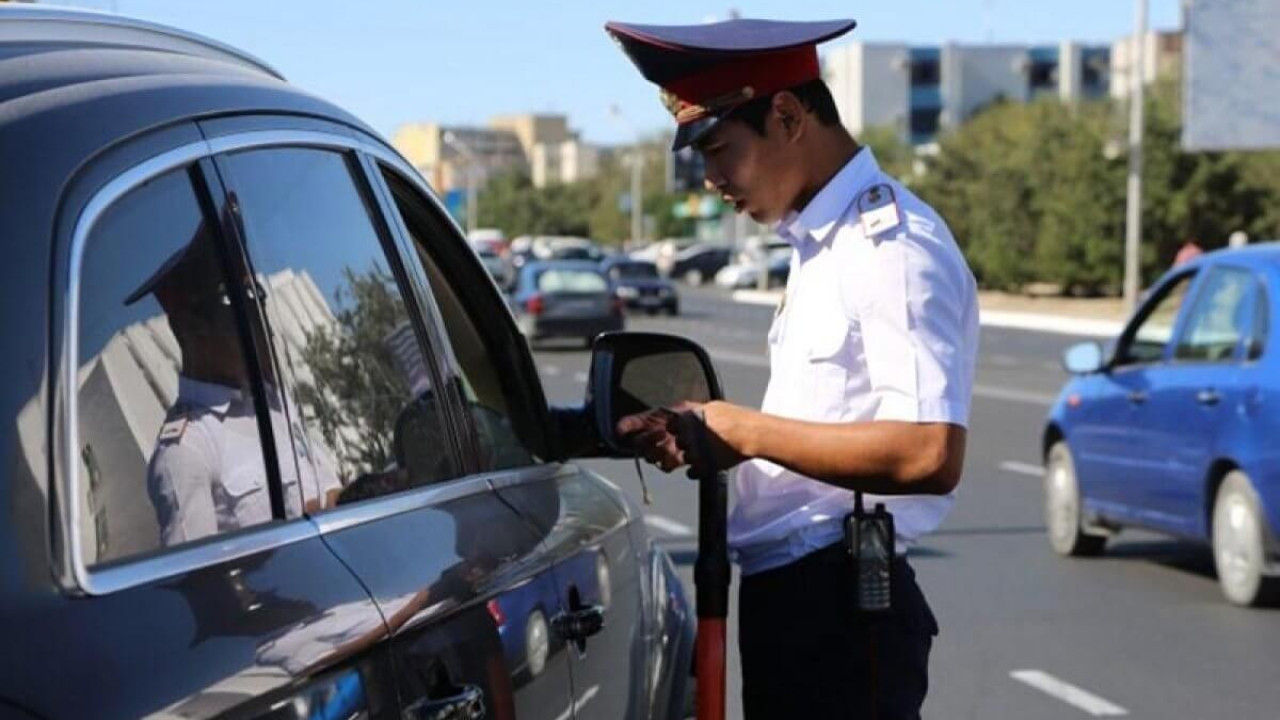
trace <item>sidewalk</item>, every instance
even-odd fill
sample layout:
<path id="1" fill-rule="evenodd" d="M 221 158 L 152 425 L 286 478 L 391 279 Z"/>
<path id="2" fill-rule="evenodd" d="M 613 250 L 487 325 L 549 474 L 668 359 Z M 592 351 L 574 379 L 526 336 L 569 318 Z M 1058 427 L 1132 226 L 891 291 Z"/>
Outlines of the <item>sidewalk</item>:
<path id="1" fill-rule="evenodd" d="M 1118 298 L 1071 298 L 1065 297 L 1016 295 L 993 291 L 979 291 L 980 323 L 985 326 L 1023 329 L 1049 333 L 1098 337 L 1112 337 L 1120 332 L 1127 317 L 1122 300 Z M 733 301 L 751 304 L 775 306 L 781 298 L 781 291 L 742 290 L 733 292 Z"/>

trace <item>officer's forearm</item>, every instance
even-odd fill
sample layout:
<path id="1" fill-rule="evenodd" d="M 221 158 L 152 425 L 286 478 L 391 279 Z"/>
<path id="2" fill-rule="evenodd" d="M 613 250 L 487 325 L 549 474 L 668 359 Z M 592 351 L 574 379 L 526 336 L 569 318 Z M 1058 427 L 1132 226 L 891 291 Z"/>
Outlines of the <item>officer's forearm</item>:
<path id="1" fill-rule="evenodd" d="M 889 421 L 842 423 L 819 423 L 794 420 L 743 409 L 741 414 L 727 425 L 725 441 L 745 456 L 766 459 L 800 474 L 848 489 L 877 494 L 946 494 L 955 488 L 960 479 L 965 450 L 966 432 L 963 427 L 944 423 L 913 423 Z"/>

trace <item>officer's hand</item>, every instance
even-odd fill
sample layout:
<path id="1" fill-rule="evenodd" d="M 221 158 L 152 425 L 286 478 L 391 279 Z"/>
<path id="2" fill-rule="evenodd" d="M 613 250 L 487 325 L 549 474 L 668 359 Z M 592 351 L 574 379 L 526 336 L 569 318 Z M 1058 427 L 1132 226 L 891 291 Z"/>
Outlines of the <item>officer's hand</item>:
<path id="1" fill-rule="evenodd" d="M 745 458 L 729 442 L 727 432 L 733 425 L 734 413 L 742 409 L 723 402 L 714 402 L 703 404 L 687 403 L 671 408 L 660 408 L 625 417 L 619 421 L 616 429 L 620 437 L 631 444 L 640 456 L 668 472 L 685 465 L 702 470 L 721 470 L 737 464 Z M 709 447 L 712 458 L 702 458 L 701 452 L 704 447 Z M 698 437 L 705 433 L 706 446 Z"/>

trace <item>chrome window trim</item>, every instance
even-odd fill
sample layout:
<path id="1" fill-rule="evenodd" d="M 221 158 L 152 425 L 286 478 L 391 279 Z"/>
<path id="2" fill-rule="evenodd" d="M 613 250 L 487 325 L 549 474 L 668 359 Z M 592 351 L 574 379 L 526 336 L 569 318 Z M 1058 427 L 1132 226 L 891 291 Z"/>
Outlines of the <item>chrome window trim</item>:
<path id="1" fill-rule="evenodd" d="M 104 213 L 126 194 L 158 176 L 215 155 L 264 147 L 315 147 L 362 152 L 393 166 L 419 189 L 444 217 L 449 217 L 437 196 L 409 163 L 387 147 L 369 138 L 316 131 L 271 130 L 236 133 L 184 145 L 154 156 L 118 174 L 94 194 L 77 215 L 73 229 L 67 267 L 67 287 L 59 387 L 54 404 L 54 457 L 56 465 L 53 483 L 60 526 L 54 533 L 60 552 L 55 558 L 55 575 L 65 591 L 92 596 L 105 595 L 248 555 L 259 553 L 401 513 L 495 489 L 553 476 L 564 469 L 555 464 L 458 478 L 400 495 L 377 499 L 310 518 L 277 521 L 188 547 L 159 550 L 157 555 L 127 558 L 94 570 L 87 565 L 79 529 L 81 520 L 78 448 L 78 370 L 81 275 L 86 242 Z"/>
<path id="2" fill-rule="evenodd" d="M 130 565 L 122 565 L 110 573 L 116 582 L 105 583 L 101 573 L 92 573 L 85 562 L 81 535 L 80 488 L 78 453 L 79 444 L 78 423 L 78 384 L 80 286 L 84 252 L 87 239 L 101 217 L 112 205 L 134 189 L 163 174 L 195 162 L 208 154 L 207 142 L 195 142 L 157 155 L 121 173 L 96 192 L 80 212 L 74 225 L 69 256 L 63 345 L 62 382 L 55 409 L 61 419 L 59 450 L 55 456 L 62 462 L 61 474 L 55 477 L 55 487 L 62 489 L 64 477 L 66 493 L 57 493 L 62 523 L 60 530 L 66 551 L 59 577 L 73 589 L 91 595 L 105 594 L 143 581 Z M 142 561 L 137 565 L 155 568 L 155 564 Z"/>
<path id="3" fill-rule="evenodd" d="M 92 570 L 88 576 L 92 586 L 85 589 L 89 595 L 105 595 L 165 578 L 277 549 L 319 536 L 317 529 L 307 518 L 302 517 L 283 522 L 272 522 L 233 533 L 214 535 L 198 544 L 171 549 L 159 548 L 154 555 L 123 559 L 119 563 Z"/>

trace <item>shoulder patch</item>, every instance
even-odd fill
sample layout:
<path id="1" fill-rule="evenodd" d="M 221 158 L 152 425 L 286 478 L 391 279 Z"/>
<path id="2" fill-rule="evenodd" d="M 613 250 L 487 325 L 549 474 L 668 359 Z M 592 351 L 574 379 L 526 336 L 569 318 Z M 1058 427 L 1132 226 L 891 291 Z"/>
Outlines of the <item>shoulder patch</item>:
<path id="1" fill-rule="evenodd" d="M 856 204 L 862 229 L 867 237 L 874 238 L 889 230 L 897 227 L 902 224 L 902 215 L 894 191 L 888 184 L 880 183 L 867 188 L 857 197 Z"/>
<path id="2" fill-rule="evenodd" d="M 189 418 L 183 415 L 177 417 L 169 420 L 161 427 L 158 439 L 160 443 L 171 442 L 175 442 L 183 436 L 189 423 Z"/>

